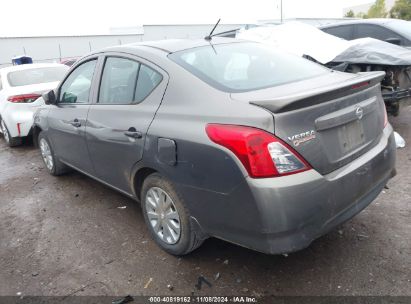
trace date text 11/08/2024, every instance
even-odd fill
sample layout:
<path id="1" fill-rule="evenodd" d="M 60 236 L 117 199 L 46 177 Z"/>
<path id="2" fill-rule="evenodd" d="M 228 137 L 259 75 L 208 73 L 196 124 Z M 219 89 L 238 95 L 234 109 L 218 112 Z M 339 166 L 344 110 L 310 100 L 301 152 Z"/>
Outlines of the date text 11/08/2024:
<path id="1" fill-rule="evenodd" d="M 222 296 L 198 296 L 194 297 L 186 296 L 175 296 L 171 297 L 167 296 L 162 297 L 160 296 L 153 297 L 149 297 L 149 303 L 257 303 L 257 299 L 255 297 L 243 296 L 232 296 L 228 297 Z"/>

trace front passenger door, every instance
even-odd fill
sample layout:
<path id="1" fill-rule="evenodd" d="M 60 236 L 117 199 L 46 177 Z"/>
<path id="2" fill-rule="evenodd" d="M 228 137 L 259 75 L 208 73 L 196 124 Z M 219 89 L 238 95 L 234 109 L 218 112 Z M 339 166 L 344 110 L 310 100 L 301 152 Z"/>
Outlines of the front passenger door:
<path id="1" fill-rule="evenodd" d="M 52 107 L 48 115 L 49 129 L 49 136 L 55 153 L 58 158 L 64 162 L 86 173 L 93 174 L 94 172 L 88 151 L 85 138 L 86 122 L 90 104 L 90 99 L 92 95 L 92 88 L 94 72 L 96 68 L 97 58 L 93 58 L 77 66 L 63 82 L 58 91 L 57 105 Z"/>

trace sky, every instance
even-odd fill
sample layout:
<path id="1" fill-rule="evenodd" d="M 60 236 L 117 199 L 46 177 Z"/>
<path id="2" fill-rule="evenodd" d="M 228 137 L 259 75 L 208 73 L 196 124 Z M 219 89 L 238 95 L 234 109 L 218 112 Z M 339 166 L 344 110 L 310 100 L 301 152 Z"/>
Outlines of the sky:
<path id="1" fill-rule="evenodd" d="M 221 17 L 221 23 L 254 23 L 259 20 L 276 19 L 280 17 L 280 0 L 141 0 L 34 0 L 0 0 L 0 36 L 29 36 L 103 34 L 108 34 L 110 29 L 114 27 L 132 27 L 144 24 L 213 24 Z M 373 2 L 373 0 L 283 0 L 283 17 L 288 18 L 304 17 L 309 18 L 329 18 L 342 17 L 343 8 L 355 5 Z"/>

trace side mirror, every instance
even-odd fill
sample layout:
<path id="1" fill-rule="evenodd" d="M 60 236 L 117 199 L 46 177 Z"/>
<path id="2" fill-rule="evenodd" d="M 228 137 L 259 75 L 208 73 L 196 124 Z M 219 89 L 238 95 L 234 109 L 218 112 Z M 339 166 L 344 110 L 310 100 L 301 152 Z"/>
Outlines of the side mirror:
<path id="1" fill-rule="evenodd" d="M 395 45 L 400 45 L 401 43 L 401 39 L 399 38 L 389 38 L 384 41 Z"/>
<path id="2" fill-rule="evenodd" d="M 43 94 L 42 96 L 44 100 L 46 105 L 53 105 L 57 104 L 57 101 L 56 96 L 54 90 L 52 90 L 48 92 Z"/>

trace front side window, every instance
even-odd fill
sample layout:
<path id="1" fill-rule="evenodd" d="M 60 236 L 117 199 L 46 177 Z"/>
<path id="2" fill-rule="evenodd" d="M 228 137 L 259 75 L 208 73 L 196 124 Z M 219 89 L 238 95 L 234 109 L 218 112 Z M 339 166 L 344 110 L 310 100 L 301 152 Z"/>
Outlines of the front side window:
<path id="1" fill-rule="evenodd" d="M 320 65 L 300 57 L 276 50 L 272 47 L 258 43 L 250 42 L 234 43 L 204 46 L 177 52 L 168 56 L 174 61 L 199 78 L 215 88 L 228 92 L 242 92 L 266 88 L 317 76 L 329 72 L 329 70 Z"/>
<path id="2" fill-rule="evenodd" d="M 59 103 L 88 103 L 89 101 L 90 90 L 97 60 L 94 59 L 80 65 L 70 74 L 61 87 L 60 92 L 60 99 Z"/>
<path id="3" fill-rule="evenodd" d="M 148 67 L 133 60 L 117 57 L 108 57 L 105 64 L 101 81 L 99 97 L 99 103 L 104 104 L 129 104 L 141 102 L 145 99 L 162 80 L 162 75 Z"/>

